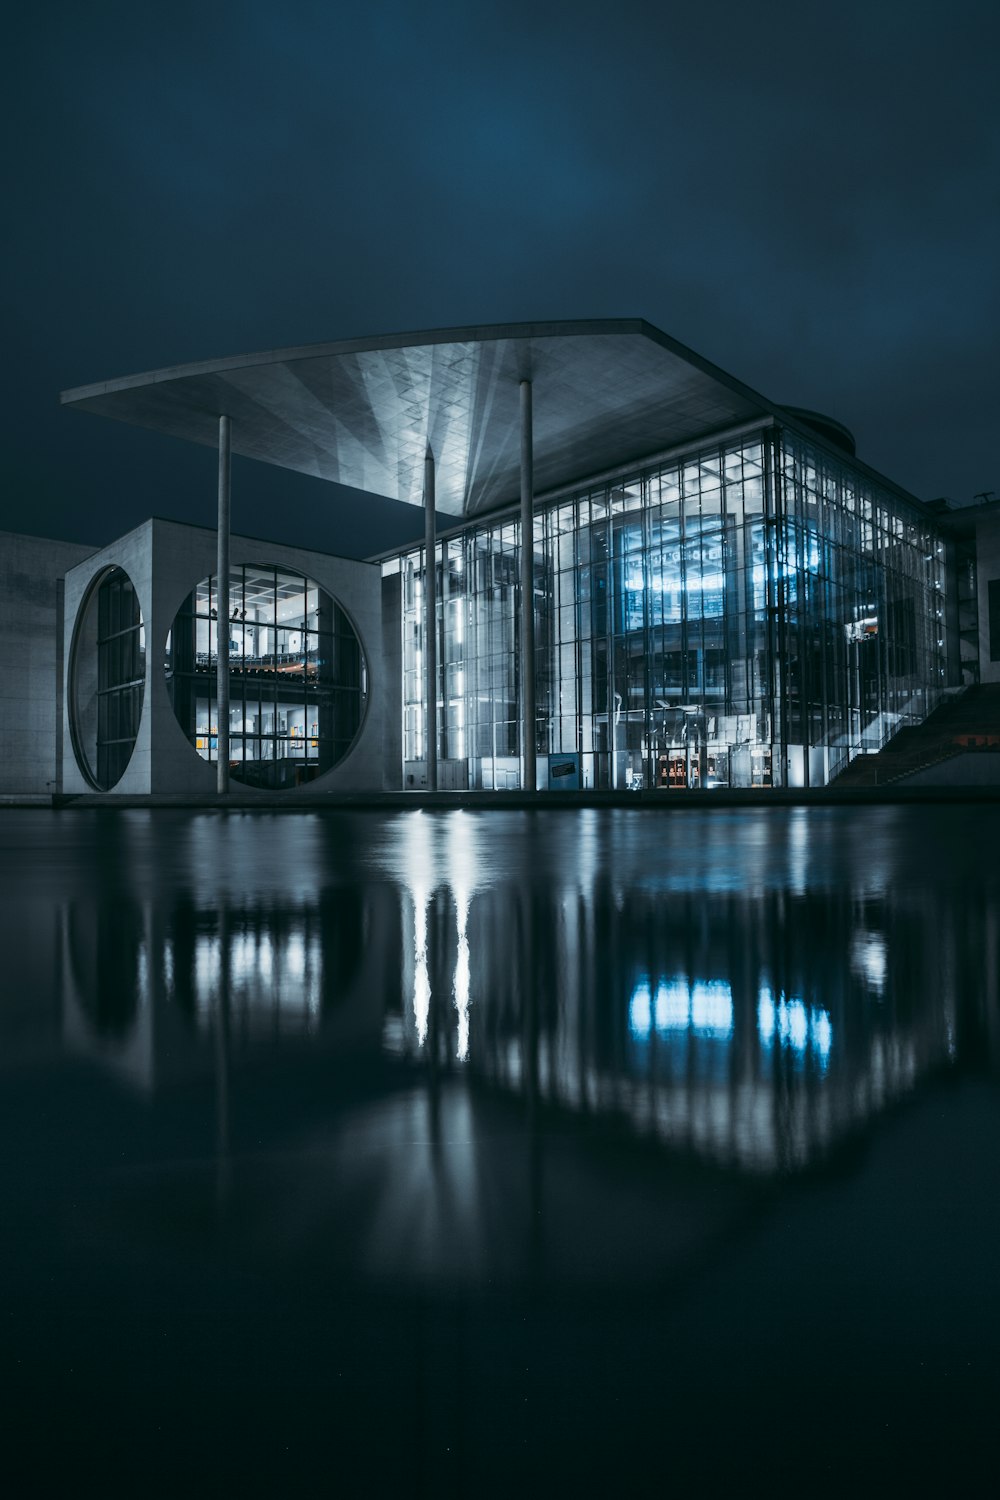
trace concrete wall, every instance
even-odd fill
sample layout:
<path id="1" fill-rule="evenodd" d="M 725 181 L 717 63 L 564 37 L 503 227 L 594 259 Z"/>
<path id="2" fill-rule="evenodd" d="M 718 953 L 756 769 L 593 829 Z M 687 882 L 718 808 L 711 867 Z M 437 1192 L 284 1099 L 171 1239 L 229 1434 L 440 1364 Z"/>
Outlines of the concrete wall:
<path id="1" fill-rule="evenodd" d="M 67 663 L 74 626 L 88 592 L 105 568 L 118 565 L 128 573 L 135 587 L 146 630 L 146 688 L 140 731 L 130 763 L 115 793 L 213 794 L 216 786 L 216 765 L 201 759 L 180 728 L 170 703 L 164 672 L 166 640 L 179 607 L 199 582 L 216 571 L 216 538 L 214 530 L 153 519 L 96 554 L 66 577 L 65 635 Z M 234 535 L 231 539 L 231 563 L 272 565 L 302 572 L 335 598 L 349 617 L 361 641 L 368 669 L 368 702 L 361 730 L 352 750 L 335 768 L 300 790 L 320 794 L 328 790 L 381 790 L 383 737 L 381 581 L 379 566 Z M 90 790 L 72 751 L 68 707 L 63 716 L 66 791 Z M 235 783 L 240 794 L 270 799 L 274 795 Z"/>
<path id="2" fill-rule="evenodd" d="M 940 762 L 899 778 L 895 784 L 908 786 L 977 787 L 1000 788 L 1000 753 L 990 750 L 981 750 L 953 755 Z"/>
<path id="3" fill-rule="evenodd" d="M 65 572 L 93 552 L 93 547 L 0 531 L 0 785 L 0 796 L 50 795 L 59 789 L 60 771 L 57 726 L 61 717 L 62 579 Z"/>

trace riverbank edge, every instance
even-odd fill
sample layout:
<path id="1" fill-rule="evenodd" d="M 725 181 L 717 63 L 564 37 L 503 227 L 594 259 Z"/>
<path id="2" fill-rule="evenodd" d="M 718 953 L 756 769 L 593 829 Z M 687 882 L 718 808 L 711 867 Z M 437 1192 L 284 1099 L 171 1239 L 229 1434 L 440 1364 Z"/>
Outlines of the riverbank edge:
<path id="1" fill-rule="evenodd" d="M 798 788 L 682 790 L 534 792 L 453 791 L 430 793 L 424 791 L 267 793 L 147 795 L 75 794 L 0 796 L 0 808 L 74 810 L 190 809 L 224 811 L 311 812 L 327 810 L 490 810 L 501 809 L 538 810 L 598 808 L 619 808 L 665 811 L 688 809 L 789 807 L 904 806 L 934 804 L 969 804 L 1000 805 L 1000 787 L 954 786 L 888 787 L 802 789 Z"/>

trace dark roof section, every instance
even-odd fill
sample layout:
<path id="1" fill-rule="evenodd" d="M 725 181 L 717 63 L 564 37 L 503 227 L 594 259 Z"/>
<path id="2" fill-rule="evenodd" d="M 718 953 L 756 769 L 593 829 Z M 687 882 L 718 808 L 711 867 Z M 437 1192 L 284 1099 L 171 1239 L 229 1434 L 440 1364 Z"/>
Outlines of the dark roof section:
<path id="1" fill-rule="evenodd" d="M 177 366 L 62 392 L 62 403 L 215 447 L 220 413 L 231 416 L 233 452 L 415 505 L 422 505 L 424 455 L 429 442 L 436 457 L 436 508 L 460 516 L 479 514 L 515 500 L 519 486 L 519 380 L 533 382 L 535 489 L 546 492 L 687 441 L 710 437 L 747 420 L 781 418 L 779 408 L 643 320 L 596 320 L 473 327 L 341 341 Z"/>
<path id="2" fill-rule="evenodd" d="M 856 457 L 856 444 L 853 434 L 846 426 L 830 416 L 807 409 L 793 406 L 786 406 L 782 409 L 786 414 L 815 432 L 827 441 L 852 457 Z"/>

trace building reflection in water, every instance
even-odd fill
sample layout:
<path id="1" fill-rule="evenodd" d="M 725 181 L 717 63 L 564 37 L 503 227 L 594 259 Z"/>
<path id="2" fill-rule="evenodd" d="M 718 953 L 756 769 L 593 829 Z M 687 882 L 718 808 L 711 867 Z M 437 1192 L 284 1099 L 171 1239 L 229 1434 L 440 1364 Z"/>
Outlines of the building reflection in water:
<path id="1" fill-rule="evenodd" d="M 168 886 L 117 888 L 114 902 L 79 892 L 60 909 L 64 1041 L 149 1091 L 163 1072 L 200 1056 L 219 1070 L 218 1037 L 229 1055 L 280 1044 L 379 1057 L 414 1083 L 460 1084 L 470 1098 L 517 1099 L 562 1118 L 600 1116 L 660 1147 L 755 1175 L 796 1170 L 820 1161 L 937 1068 L 997 1051 L 995 912 L 972 888 L 942 888 L 904 879 L 908 837 L 886 813 L 880 838 L 861 851 L 824 815 L 797 808 L 783 818 L 716 813 L 698 819 L 621 814 L 417 813 L 337 828 L 306 817 L 279 824 L 295 880 L 254 878 L 241 896 L 239 824 L 227 831 L 226 882 L 207 883 L 201 867 L 205 828 L 194 824 L 187 857 Z"/>
<path id="2" fill-rule="evenodd" d="M 164 1074 L 182 1072 L 208 1056 L 198 1041 L 211 1041 L 213 1057 L 219 1035 L 235 1053 L 298 1040 L 374 1048 L 380 1041 L 379 992 L 373 988 L 369 957 L 397 941 L 398 915 L 386 894 L 350 889 L 321 893 L 314 902 L 292 906 L 279 900 L 249 904 L 194 905 L 189 890 L 140 898 L 118 895 L 110 910 L 99 893 L 70 900 L 58 913 L 64 1044 L 74 1053 L 87 1055 L 135 1087 L 151 1092 Z"/>
<path id="3" fill-rule="evenodd" d="M 386 1044 L 410 1054 L 465 1062 L 471 1080 L 509 1095 L 532 1092 L 554 1110 L 610 1114 L 642 1137 L 753 1174 L 796 1170 L 822 1160 L 928 1075 L 955 1059 L 955 1039 L 963 1024 L 971 1042 L 996 1001 L 978 978 L 962 993 L 963 954 L 996 949 L 995 917 L 988 903 L 978 906 L 983 929 L 970 948 L 954 926 L 975 920 L 976 901 L 951 904 L 926 883 L 888 892 L 893 862 L 877 847 L 851 871 L 831 871 L 819 880 L 807 837 L 809 813 L 796 809 L 789 818 L 784 861 L 770 839 L 750 852 L 744 889 L 730 878 L 732 849 L 705 889 L 697 873 L 668 866 L 659 880 L 623 859 L 634 878 L 621 878 L 611 849 L 590 860 L 586 838 L 576 868 L 551 871 L 525 851 L 532 878 L 509 879 L 502 863 L 471 894 L 442 859 L 439 882 L 429 896 L 424 863 L 410 951 L 406 944 L 401 1014 L 387 1017 Z M 490 870 L 489 849 L 469 846 L 488 832 L 485 822 L 460 815 L 466 824 L 463 865 Z M 443 1000 L 451 993 L 457 1013 L 450 1018 Z M 526 1024 L 533 1001 L 538 1024 Z"/>

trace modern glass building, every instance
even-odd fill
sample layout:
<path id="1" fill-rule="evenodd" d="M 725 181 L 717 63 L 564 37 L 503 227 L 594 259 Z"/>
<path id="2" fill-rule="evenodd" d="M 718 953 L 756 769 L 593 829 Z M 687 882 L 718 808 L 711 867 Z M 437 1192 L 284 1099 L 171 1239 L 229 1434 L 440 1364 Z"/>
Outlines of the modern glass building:
<path id="1" fill-rule="evenodd" d="M 824 785 L 856 754 L 876 750 L 899 728 L 924 719 L 945 688 L 945 546 L 922 509 L 859 470 L 845 453 L 784 426 L 714 442 L 608 480 L 585 484 L 538 510 L 533 521 L 537 783 L 552 788 L 658 789 Z M 445 537 L 437 563 L 437 742 L 441 764 L 454 763 L 449 783 L 484 789 L 520 786 L 520 521 L 508 514 Z M 412 549 L 382 564 L 385 575 L 401 577 L 404 750 L 408 778 L 418 779 L 426 758 L 425 549 Z"/>
<path id="2" fill-rule="evenodd" d="M 608 320 L 438 330 L 282 350 L 173 368 L 63 393 L 64 403 L 219 448 L 216 573 L 171 541 L 168 589 L 150 551 L 135 552 L 147 582 L 137 590 L 129 640 L 145 618 L 151 666 L 145 693 L 127 672 L 96 692 L 134 712 L 122 731 L 74 748 L 89 785 L 108 786 L 123 772 L 126 739 L 148 757 L 150 785 L 185 786 L 187 754 L 214 764 L 219 792 L 232 780 L 267 791 L 289 788 L 670 791 L 825 786 L 856 756 L 880 749 L 900 728 L 923 721 L 960 670 L 947 656 L 953 600 L 946 598 L 947 547 L 936 512 L 858 460 L 850 433 L 833 419 L 773 403 L 645 322 Z M 422 509 L 425 539 L 367 568 L 301 551 L 294 566 L 272 566 L 243 538 L 241 560 L 229 562 L 230 452 L 351 487 L 350 505 L 376 493 Z M 170 729 L 154 724 L 165 685 Z M 229 618 L 228 652 L 218 644 L 218 617 Z M 109 550 L 106 563 L 128 568 L 127 554 Z"/>

